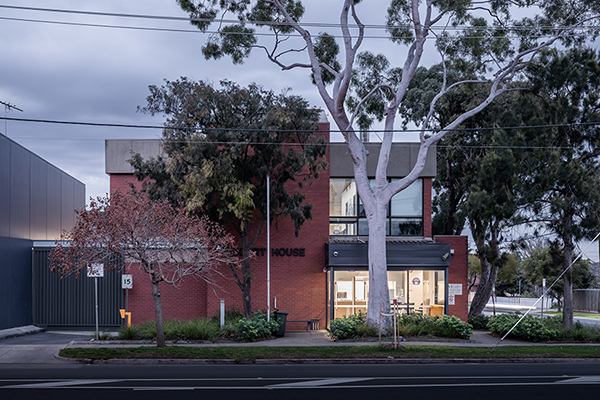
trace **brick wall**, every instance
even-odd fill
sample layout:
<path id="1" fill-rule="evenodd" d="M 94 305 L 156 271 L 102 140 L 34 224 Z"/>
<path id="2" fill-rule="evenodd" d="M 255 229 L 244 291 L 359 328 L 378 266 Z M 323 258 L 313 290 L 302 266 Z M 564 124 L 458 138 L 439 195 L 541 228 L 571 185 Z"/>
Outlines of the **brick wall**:
<path id="1" fill-rule="evenodd" d="M 163 283 L 159 283 L 164 319 L 179 320 L 188 320 L 207 316 L 206 311 L 206 304 L 207 284 L 201 280 L 190 277 L 177 286 L 170 285 Z M 152 294 L 151 280 L 150 275 L 140 270 L 139 265 L 134 263 L 126 265 L 125 272 L 133 275 L 133 288 L 129 290 L 129 310 L 131 313 L 132 323 L 136 324 L 155 320 L 154 300 Z"/>
<path id="2" fill-rule="evenodd" d="M 118 190 L 124 193 L 131 191 L 131 184 L 133 184 L 137 191 L 142 189 L 142 182 L 137 179 L 134 175 L 130 174 L 110 174 L 110 194 Z"/>
<path id="3" fill-rule="evenodd" d="M 423 231 L 424 237 L 432 237 L 432 178 L 423 178 Z"/>
<path id="4" fill-rule="evenodd" d="M 294 233 L 294 227 L 289 217 L 282 217 L 271 226 L 270 249 L 285 249 L 290 256 L 270 255 L 270 308 L 275 309 L 274 298 L 277 299 L 277 309 L 289 313 L 287 319 L 294 320 L 317 318 L 321 319 L 321 327 L 325 327 L 326 311 L 326 275 L 324 271 L 326 250 L 325 246 L 329 239 L 329 170 L 320 173 L 319 179 L 313 181 L 302 188 L 302 192 L 306 195 L 306 202 L 313 205 L 312 214 L 313 218 L 302 225 L 297 237 Z M 236 308 L 242 310 L 241 292 L 228 273 L 219 283 L 219 287 L 208 289 L 207 312 L 209 316 L 217 314 L 220 306 L 220 299 L 224 299 L 227 309 Z M 252 306 L 254 310 L 267 310 L 267 258 L 266 253 L 259 252 L 255 259 L 251 261 L 253 273 L 252 288 Z M 254 247 L 263 249 L 267 247 L 266 225 Z M 297 330 L 306 329 L 306 324 L 296 323 L 287 323 L 287 330 Z M 329 124 L 319 124 L 328 142 Z M 294 255 L 290 249 L 304 249 L 304 256 Z M 326 158 L 329 162 L 329 150 Z"/>
<path id="5" fill-rule="evenodd" d="M 301 190 L 306 196 L 306 202 L 313 205 L 312 213 L 313 219 L 303 223 L 297 238 L 294 233 L 294 227 L 289 217 L 282 217 L 271 226 L 271 249 L 287 249 L 288 256 L 272 255 L 270 265 L 270 285 L 271 309 L 275 308 L 273 298 L 277 297 L 277 308 L 288 313 L 288 320 L 317 318 L 321 319 L 321 327 L 325 327 L 326 313 L 326 272 L 324 274 L 326 247 L 329 237 L 329 170 L 321 173 L 319 179 L 305 185 Z M 219 313 L 221 299 L 225 300 L 226 309 L 235 309 L 242 310 L 242 295 L 229 270 L 225 269 L 222 277 L 216 278 L 216 285 L 209 285 L 199 279 L 189 278 L 176 288 L 162 283 L 160 285 L 164 319 L 190 319 L 202 317 L 211 317 Z M 139 323 L 155 319 L 153 300 L 149 275 L 140 272 L 136 265 L 130 265 L 126 270 L 134 275 L 133 289 L 129 290 L 129 308 L 132 313 L 132 323 Z M 253 278 L 251 293 L 253 310 L 267 310 L 267 260 L 266 253 L 258 253 L 256 258 L 251 261 Z M 110 190 L 129 191 L 131 182 L 140 190 L 142 184 L 132 175 L 111 175 Z M 266 227 L 264 227 L 254 247 L 267 249 Z M 296 323 L 288 323 L 287 330 L 306 329 L 306 324 Z M 329 124 L 319 124 L 324 136 L 329 140 Z M 289 249 L 303 249 L 303 256 L 296 250 L 296 255 Z M 329 161 L 329 150 L 326 159 Z"/>
<path id="6" fill-rule="evenodd" d="M 451 256 L 451 264 L 449 268 L 449 273 L 447 279 L 449 284 L 462 284 L 462 295 L 455 296 L 455 305 L 448 305 L 448 315 L 454 315 L 466 322 L 468 319 L 468 294 L 467 290 L 468 286 L 468 244 L 466 236 L 435 236 L 433 240 L 437 243 L 450 243 L 451 249 L 455 251 Z"/>

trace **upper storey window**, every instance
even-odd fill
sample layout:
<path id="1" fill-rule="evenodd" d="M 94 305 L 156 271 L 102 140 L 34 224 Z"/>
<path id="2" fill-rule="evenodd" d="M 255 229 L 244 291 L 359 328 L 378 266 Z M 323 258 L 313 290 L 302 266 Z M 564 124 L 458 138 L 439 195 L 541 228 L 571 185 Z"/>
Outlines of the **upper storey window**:
<path id="1" fill-rule="evenodd" d="M 354 179 L 350 178 L 330 178 L 330 235 L 368 235 L 368 225 L 362 204 L 358 196 Z M 423 181 L 419 178 L 410 186 L 393 197 L 387 209 L 387 236 L 423 236 Z M 372 179 L 371 184 L 375 184 Z"/>

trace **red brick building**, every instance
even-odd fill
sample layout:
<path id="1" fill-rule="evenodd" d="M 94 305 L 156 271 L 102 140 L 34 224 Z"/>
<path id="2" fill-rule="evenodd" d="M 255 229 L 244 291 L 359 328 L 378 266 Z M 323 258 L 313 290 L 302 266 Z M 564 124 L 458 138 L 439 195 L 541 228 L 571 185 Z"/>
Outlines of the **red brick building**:
<path id="1" fill-rule="evenodd" d="M 271 226 L 270 250 L 268 248 L 265 228 L 255 247 L 257 257 L 253 262 L 252 299 L 253 309 L 267 310 L 268 301 L 271 308 L 288 312 L 288 320 L 319 319 L 321 329 L 333 318 L 366 310 L 368 288 L 367 249 L 368 229 L 354 185 L 351 160 L 343 143 L 331 143 L 328 152 L 329 170 L 303 189 L 307 202 L 313 204 L 313 219 L 303 224 L 297 237 L 290 219 L 282 218 Z M 403 309 L 432 315 L 445 313 L 467 319 L 467 237 L 431 237 L 431 221 L 432 181 L 436 170 L 435 149 L 431 150 L 421 178 L 393 199 L 389 207 L 388 228 L 388 273 L 390 296 Z M 178 287 L 163 285 L 161 289 L 165 319 L 186 319 L 217 316 L 222 299 L 227 309 L 241 309 L 241 292 L 228 271 L 224 271 L 224 278 L 212 287 L 199 280 L 189 279 Z M 110 176 L 110 190 L 129 190 L 131 183 L 141 188 L 127 160 L 136 152 L 147 158 L 161 154 L 160 140 L 106 140 L 106 171 Z M 128 295 L 128 303 L 134 323 L 155 319 L 149 278 L 132 269 L 134 284 Z M 400 178 L 406 175 L 416 160 L 418 144 L 394 143 L 388 169 L 390 179 Z M 267 253 L 270 257 L 270 299 L 267 299 Z M 287 329 L 293 330 L 306 329 L 306 324 L 288 322 Z M 377 154 L 378 143 L 367 144 L 371 154 Z M 376 159 L 368 164 L 368 172 L 374 176 Z M 320 125 L 320 130 L 327 132 L 330 124 L 324 120 Z"/>

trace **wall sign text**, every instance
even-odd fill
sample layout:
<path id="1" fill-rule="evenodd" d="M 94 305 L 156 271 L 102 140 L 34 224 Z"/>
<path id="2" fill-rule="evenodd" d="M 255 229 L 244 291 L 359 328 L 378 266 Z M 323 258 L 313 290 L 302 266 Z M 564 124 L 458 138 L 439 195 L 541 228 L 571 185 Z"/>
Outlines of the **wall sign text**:
<path id="1" fill-rule="evenodd" d="M 305 257 L 305 248 L 288 248 L 283 247 L 279 248 L 271 248 L 271 257 Z M 267 248 L 254 248 L 252 249 L 256 254 L 258 256 L 266 256 Z"/>

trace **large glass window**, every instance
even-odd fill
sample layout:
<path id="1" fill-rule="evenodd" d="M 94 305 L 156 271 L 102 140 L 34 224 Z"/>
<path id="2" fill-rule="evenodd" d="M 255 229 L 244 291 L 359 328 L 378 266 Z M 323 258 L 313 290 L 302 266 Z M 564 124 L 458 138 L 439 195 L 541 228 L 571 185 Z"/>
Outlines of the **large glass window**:
<path id="1" fill-rule="evenodd" d="M 388 286 L 391 305 L 395 306 L 400 313 L 417 313 L 431 316 L 444 314 L 445 292 L 446 281 L 444 270 L 402 270 L 400 271 L 388 271 Z M 333 302 L 333 319 L 358 313 L 360 311 L 366 312 L 368 303 L 369 278 L 368 271 L 334 271 L 334 285 L 331 302 Z"/>
<path id="2" fill-rule="evenodd" d="M 353 179 L 330 179 L 330 235 L 356 235 L 356 228 L 357 206 L 358 198 L 355 184 Z"/>
<path id="3" fill-rule="evenodd" d="M 390 205 L 390 216 L 395 217 L 423 217 L 423 180 L 418 179 L 405 189 L 393 196 Z"/>
<path id="4" fill-rule="evenodd" d="M 368 227 L 361 201 L 357 194 L 356 185 L 352 178 L 331 178 L 330 183 L 330 235 L 368 235 Z M 393 197 L 388 207 L 388 216 L 386 228 L 386 236 L 423 236 L 423 181 L 419 178 L 407 188 Z"/>
<path id="5" fill-rule="evenodd" d="M 356 185 L 353 179 L 345 179 L 330 179 L 330 216 L 344 217 L 348 216 L 357 217 L 357 194 Z"/>

